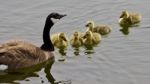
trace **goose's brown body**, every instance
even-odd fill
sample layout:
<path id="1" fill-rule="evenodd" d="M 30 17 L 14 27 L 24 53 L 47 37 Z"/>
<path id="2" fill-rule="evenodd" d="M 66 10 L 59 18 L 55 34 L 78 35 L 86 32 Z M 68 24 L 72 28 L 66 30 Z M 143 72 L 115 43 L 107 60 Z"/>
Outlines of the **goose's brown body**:
<path id="1" fill-rule="evenodd" d="M 42 50 L 38 47 L 37 47 L 34 45 L 27 42 L 21 41 L 12 41 L 14 42 L 9 42 L 1 45 L 0 48 L 0 64 L 8 65 L 9 68 L 7 69 L 15 69 L 27 67 L 40 63 L 41 63 L 49 59 L 53 59 L 54 57 L 53 53 L 47 51 L 47 52 Z"/>

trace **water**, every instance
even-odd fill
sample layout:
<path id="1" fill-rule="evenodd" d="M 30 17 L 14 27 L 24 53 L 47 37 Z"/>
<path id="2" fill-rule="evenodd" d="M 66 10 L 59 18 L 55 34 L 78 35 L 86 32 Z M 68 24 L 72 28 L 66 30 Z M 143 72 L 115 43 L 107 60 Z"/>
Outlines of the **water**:
<path id="1" fill-rule="evenodd" d="M 86 21 L 90 20 L 94 20 L 98 24 L 102 23 L 103 24 L 107 24 L 112 27 L 112 31 L 107 37 L 103 37 L 102 42 L 96 47 L 94 47 L 93 53 L 89 54 L 85 53 L 86 52 L 84 48 L 80 48 L 80 50 L 76 52 L 69 45 L 66 56 L 61 56 L 56 49 L 55 54 L 56 60 L 53 64 L 51 69 L 42 68 L 34 73 L 30 74 L 20 74 L 2 73 L 1 78 L 3 77 L 6 82 L 14 83 L 29 84 L 48 84 L 55 79 L 57 82 L 61 82 L 65 84 L 150 84 L 150 56 L 149 58 L 150 52 L 149 53 L 150 45 L 150 38 L 149 34 L 150 30 L 150 19 L 149 15 L 150 15 L 149 7 L 150 1 L 148 0 L 87 0 L 41 0 L 0 0 L 0 39 L 1 39 L 0 43 L 4 43 L 10 39 L 20 39 L 28 41 L 39 46 L 42 44 L 42 33 L 45 20 L 46 17 L 49 13 L 54 12 L 64 13 L 68 15 L 68 16 L 64 18 L 56 24 L 54 26 L 50 34 L 58 32 L 65 32 L 69 37 L 75 31 L 80 31 L 84 32 L 85 30 L 84 24 L 85 26 Z M 125 9 L 131 11 L 137 12 L 141 13 L 142 17 L 142 21 L 138 27 L 129 28 L 129 32 L 126 36 L 122 31 L 121 33 L 118 23 L 118 19 L 121 11 Z M 51 72 L 47 74 L 51 77 L 46 76 L 47 73 L 43 71 L 46 70 Z M 80 55 L 75 55 L 74 52 L 78 54 Z"/>

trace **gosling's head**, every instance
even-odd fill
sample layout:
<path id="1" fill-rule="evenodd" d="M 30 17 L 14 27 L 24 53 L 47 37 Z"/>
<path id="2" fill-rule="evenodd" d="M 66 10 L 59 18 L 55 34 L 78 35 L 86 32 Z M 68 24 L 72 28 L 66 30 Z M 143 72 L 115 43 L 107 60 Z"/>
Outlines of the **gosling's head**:
<path id="1" fill-rule="evenodd" d="M 73 34 L 75 39 L 78 39 L 79 37 L 79 33 L 78 32 L 74 32 L 74 34 Z"/>
<path id="2" fill-rule="evenodd" d="M 93 29 L 94 25 L 94 22 L 92 21 L 88 21 L 86 25 L 84 26 L 87 27 L 91 28 L 92 27 Z"/>
<path id="3" fill-rule="evenodd" d="M 65 41 L 67 41 L 65 33 L 61 32 L 59 35 L 59 38 Z"/>
<path id="4" fill-rule="evenodd" d="M 122 11 L 120 18 L 128 18 L 129 16 L 129 15 L 128 11 L 124 10 L 125 11 Z"/>
<path id="5" fill-rule="evenodd" d="M 78 32 L 74 32 L 74 36 L 77 36 L 75 37 L 79 36 L 79 33 Z"/>
<path id="6" fill-rule="evenodd" d="M 90 31 L 86 31 L 85 35 L 82 37 L 85 38 L 92 37 L 92 32 Z"/>
<path id="7" fill-rule="evenodd" d="M 50 14 L 47 16 L 47 22 L 52 21 L 54 23 L 57 21 L 55 20 L 59 20 L 65 16 L 67 15 L 65 14 L 61 14 L 54 12 Z"/>

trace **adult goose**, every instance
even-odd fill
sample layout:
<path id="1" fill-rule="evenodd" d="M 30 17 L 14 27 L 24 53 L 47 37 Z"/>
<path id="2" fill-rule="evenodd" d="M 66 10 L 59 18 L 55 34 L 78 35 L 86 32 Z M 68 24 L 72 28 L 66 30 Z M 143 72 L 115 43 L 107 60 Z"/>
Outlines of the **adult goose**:
<path id="1" fill-rule="evenodd" d="M 4 44 L 1 44 L 0 47 L 0 66 L 1 70 L 15 70 L 17 69 L 29 67 L 43 62 L 49 59 L 54 59 L 54 56 L 52 52 L 54 51 L 54 47 L 50 39 L 49 33 L 51 28 L 54 24 L 53 20 L 56 19 L 60 19 L 65 16 L 67 16 L 62 14 L 56 13 L 52 13 L 48 15 L 46 19 L 45 26 L 43 32 L 43 43 L 41 47 L 38 47 L 34 45 L 27 42 L 21 41 L 16 41 L 8 42 Z"/>

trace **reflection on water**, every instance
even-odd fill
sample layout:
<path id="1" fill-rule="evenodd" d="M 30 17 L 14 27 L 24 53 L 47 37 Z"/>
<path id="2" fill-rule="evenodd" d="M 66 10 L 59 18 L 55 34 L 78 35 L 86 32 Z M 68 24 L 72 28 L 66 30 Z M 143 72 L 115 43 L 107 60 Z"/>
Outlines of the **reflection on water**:
<path id="1" fill-rule="evenodd" d="M 96 44 L 92 45 L 86 45 L 78 47 L 71 47 L 73 48 L 73 52 L 75 56 L 76 56 L 80 55 L 80 51 L 81 53 L 80 48 L 84 48 L 85 49 L 84 53 L 86 54 L 90 54 L 94 53 L 94 47 L 95 47 L 99 44 Z M 60 61 L 65 61 L 66 56 L 67 54 L 67 50 L 65 49 L 58 49 L 58 51 L 61 56 L 59 60 Z"/>
<path id="2" fill-rule="evenodd" d="M 66 53 L 67 55 L 66 49 L 58 49 L 59 54 L 61 55 L 58 60 L 58 61 L 62 62 L 66 60 Z"/>
<path id="3" fill-rule="evenodd" d="M 80 55 L 80 48 L 78 47 L 79 48 L 74 48 L 74 55 L 76 56 Z"/>
<path id="4" fill-rule="evenodd" d="M 96 44 L 94 45 L 86 45 L 78 47 L 70 47 L 74 50 L 70 51 L 73 52 L 74 55 L 76 56 L 80 56 L 81 54 L 79 53 L 85 53 L 83 54 L 88 55 L 88 58 L 91 58 L 90 54 L 91 54 L 95 53 L 94 48 L 98 46 L 96 45 L 98 45 L 100 44 Z M 58 57 L 58 61 L 61 62 L 62 62 L 66 61 L 68 57 L 67 54 L 70 50 L 71 49 L 66 50 L 62 49 L 58 49 L 59 56 L 56 57 Z"/>
<path id="5" fill-rule="evenodd" d="M 130 32 L 130 28 L 137 27 L 141 24 L 138 23 L 136 24 L 134 24 L 130 25 L 132 24 L 128 25 L 120 25 L 121 29 L 120 30 L 124 35 L 128 35 Z"/>
<path id="6" fill-rule="evenodd" d="M 95 45 L 88 45 L 84 46 L 85 48 L 85 54 L 93 54 L 94 53 L 94 49 Z"/>
<path id="7" fill-rule="evenodd" d="M 125 35 L 128 35 L 130 31 L 129 32 L 129 27 L 121 27 L 120 31 Z"/>
<path id="8" fill-rule="evenodd" d="M 40 77 L 35 73 L 30 73 L 26 74 L 20 73 L 14 73 L 16 72 L 12 73 L 9 73 L 1 72 L 0 75 L 1 73 L 0 78 L 0 83 L 13 83 L 17 84 L 19 83 L 14 81 L 19 80 L 24 80 L 29 77 Z"/>
<path id="9" fill-rule="evenodd" d="M 44 69 L 44 71 L 46 75 L 47 80 L 52 84 L 54 84 L 55 80 L 51 74 L 50 72 L 52 65 L 54 62 L 54 60 L 49 60 L 45 62 L 31 67 L 17 70 L 13 71 L 14 72 L 8 71 L 10 72 L 6 71 L 1 71 L 0 74 L 0 83 L 10 83 L 19 84 L 19 83 L 15 81 L 21 80 L 23 80 L 30 81 L 25 79 L 28 79 L 26 78 L 33 77 L 38 77 L 40 76 L 36 73 L 34 72 L 40 71 L 43 67 Z M 45 82 L 43 80 L 40 82 Z"/>
<path id="10" fill-rule="evenodd" d="M 56 84 L 72 84 L 71 81 L 72 80 L 64 80 L 60 81 L 54 83 Z"/>
<path id="11" fill-rule="evenodd" d="M 62 56 L 66 56 L 66 49 L 60 49 L 58 50 L 59 52 Z"/>

